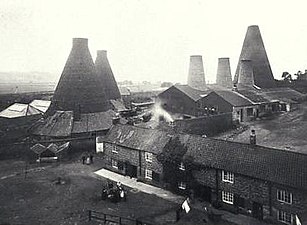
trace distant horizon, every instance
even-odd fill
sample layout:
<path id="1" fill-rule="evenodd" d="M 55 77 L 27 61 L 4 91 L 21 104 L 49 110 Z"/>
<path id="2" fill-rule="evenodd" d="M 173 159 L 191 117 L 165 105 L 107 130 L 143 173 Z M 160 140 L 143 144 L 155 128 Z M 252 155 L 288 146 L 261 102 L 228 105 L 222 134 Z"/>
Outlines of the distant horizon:
<path id="1" fill-rule="evenodd" d="M 202 55 L 203 59 L 206 80 L 210 83 L 214 83 L 217 71 L 218 58 L 229 56 L 232 78 L 236 69 L 243 42 L 248 26 L 253 25 L 259 26 L 271 67 L 275 79 L 281 79 L 282 72 L 295 73 L 299 70 L 304 71 L 307 67 L 307 42 L 306 9 L 307 3 L 303 0 L 284 1 L 280 2 L 261 0 L 256 2 L 240 0 L 233 1 L 221 0 L 214 1 L 206 0 L 158 0 L 154 1 L 134 0 L 108 0 L 74 1 L 46 0 L 43 4 L 36 0 L 1 0 L 0 5 L 0 44 L 0 67 L 2 71 L 18 71 L 22 72 L 39 71 L 52 74 L 51 80 L 58 81 L 72 46 L 72 38 L 79 37 L 89 38 L 89 48 L 94 61 L 97 50 L 104 49 L 108 51 L 108 58 L 117 81 L 127 80 L 138 81 L 164 81 L 186 83 L 187 79 L 190 55 Z"/>

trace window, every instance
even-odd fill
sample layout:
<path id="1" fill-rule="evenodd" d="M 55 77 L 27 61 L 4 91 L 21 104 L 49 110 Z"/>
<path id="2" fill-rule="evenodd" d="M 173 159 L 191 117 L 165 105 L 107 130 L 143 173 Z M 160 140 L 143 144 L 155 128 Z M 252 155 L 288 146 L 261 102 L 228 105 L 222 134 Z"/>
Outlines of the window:
<path id="1" fill-rule="evenodd" d="M 222 181 L 232 183 L 234 183 L 234 174 L 232 172 L 224 171 L 223 169 L 222 174 Z"/>
<path id="2" fill-rule="evenodd" d="M 186 189 L 186 183 L 181 181 L 181 182 L 178 183 L 178 188 L 184 190 Z"/>
<path id="3" fill-rule="evenodd" d="M 229 192 L 222 191 L 222 201 L 229 204 L 234 204 L 234 194 Z"/>
<path id="4" fill-rule="evenodd" d="M 247 116 L 253 116 L 253 108 L 247 108 Z"/>
<path id="5" fill-rule="evenodd" d="M 148 152 L 145 152 L 145 160 L 148 162 L 152 162 L 152 158 L 153 154 Z"/>
<path id="6" fill-rule="evenodd" d="M 118 161 L 117 160 L 111 159 L 111 166 L 116 169 L 118 169 Z"/>
<path id="7" fill-rule="evenodd" d="M 152 180 L 152 170 L 145 169 L 145 178 L 151 180 Z"/>
<path id="8" fill-rule="evenodd" d="M 182 161 L 179 165 L 179 169 L 183 171 L 185 171 L 185 166 Z"/>
<path id="9" fill-rule="evenodd" d="M 292 204 L 292 193 L 282 190 L 277 190 L 277 200 L 284 203 L 291 204 Z"/>
<path id="10" fill-rule="evenodd" d="M 116 144 L 112 144 L 112 153 L 118 153 L 118 149 Z"/>
<path id="11" fill-rule="evenodd" d="M 293 215 L 289 213 L 282 211 L 279 210 L 278 213 L 278 221 L 280 221 L 287 224 L 292 224 L 293 222 Z"/>

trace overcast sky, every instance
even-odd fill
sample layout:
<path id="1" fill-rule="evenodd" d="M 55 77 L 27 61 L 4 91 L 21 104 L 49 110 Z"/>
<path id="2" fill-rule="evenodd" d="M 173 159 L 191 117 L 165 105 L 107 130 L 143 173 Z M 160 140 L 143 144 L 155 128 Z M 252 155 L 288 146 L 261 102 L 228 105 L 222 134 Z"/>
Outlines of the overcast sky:
<path id="1" fill-rule="evenodd" d="M 280 78 L 283 71 L 294 73 L 298 70 L 307 69 L 307 2 L 303 0 L 280 1 L 268 0 L 149 0 L 74 0 L 70 1 L 58 0 L 0 0 L 0 71 L 19 71 L 24 72 L 33 71 L 50 72 L 58 80 L 70 51 L 73 37 L 84 37 L 89 39 L 89 47 L 94 60 L 96 56 L 96 50 L 103 49 L 108 50 L 108 57 L 117 81 L 126 80 L 168 81 L 186 83 L 190 55 L 199 54 L 203 56 L 206 79 L 212 83 L 215 79 L 217 67 L 217 58 L 222 57 L 230 57 L 232 73 L 234 73 L 248 25 L 259 25 L 260 29 L 275 78 Z"/>

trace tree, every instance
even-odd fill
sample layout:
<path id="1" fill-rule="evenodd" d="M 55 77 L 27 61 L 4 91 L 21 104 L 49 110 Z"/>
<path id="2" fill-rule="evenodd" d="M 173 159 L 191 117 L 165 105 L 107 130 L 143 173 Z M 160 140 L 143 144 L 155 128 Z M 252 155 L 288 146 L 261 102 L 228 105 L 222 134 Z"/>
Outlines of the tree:
<path id="1" fill-rule="evenodd" d="M 292 83 L 291 82 L 293 81 L 292 76 L 289 72 L 283 72 L 282 75 L 282 79 L 283 77 L 284 81 Z"/>

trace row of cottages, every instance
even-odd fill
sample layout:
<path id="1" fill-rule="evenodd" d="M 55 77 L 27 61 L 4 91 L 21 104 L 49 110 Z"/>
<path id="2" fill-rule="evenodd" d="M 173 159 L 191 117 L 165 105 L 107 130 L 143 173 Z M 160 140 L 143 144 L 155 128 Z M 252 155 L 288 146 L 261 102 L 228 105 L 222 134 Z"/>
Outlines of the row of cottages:
<path id="1" fill-rule="evenodd" d="M 305 95 L 289 88 L 276 88 L 256 90 L 252 89 L 231 90 L 211 89 L 204 91 L 197 90 L 187 85 L 174 85 L 158 95 L 157 100 L 161 104 L 164 109 L 172 113 L 192 116 L 196 117 L 215 114 L 226 113 L 232 113 L 234 121 L 244 122 L 253 120 L 257 118 L 281 111 L 289 111 L 296 108 L 299 103 L 305 99 Z"/>
<path id="2" fill-rule="evenodd" d="M 184 134 L 170 135 L 167 132 L 125 125 L 115 125 L 103 139 L 103 157 L 105 161 L 105 168 L 124 175 L 137 178 L 141 181 L 168 189 L 180 194 L 188 195 L 210 202 L 213 206 L 237 213 L 242 213 L 263 220 L 274 221 L 281 224 L 295 224 L 295 217 L 304 218 L 307 212 L 307 155 L 259 146 L 255 144 L 245 144 L 213 139 Z"/>

